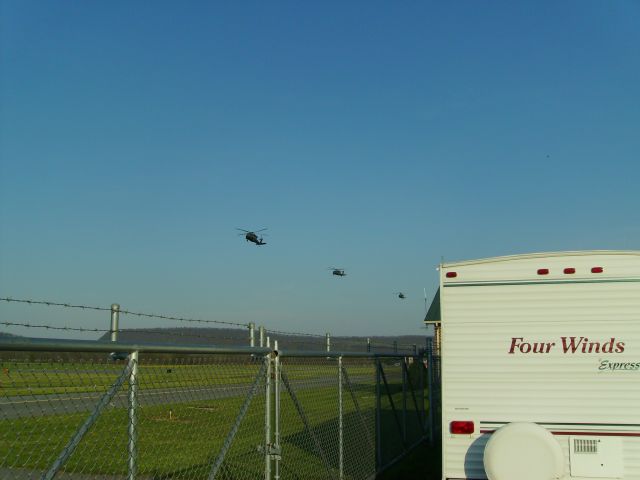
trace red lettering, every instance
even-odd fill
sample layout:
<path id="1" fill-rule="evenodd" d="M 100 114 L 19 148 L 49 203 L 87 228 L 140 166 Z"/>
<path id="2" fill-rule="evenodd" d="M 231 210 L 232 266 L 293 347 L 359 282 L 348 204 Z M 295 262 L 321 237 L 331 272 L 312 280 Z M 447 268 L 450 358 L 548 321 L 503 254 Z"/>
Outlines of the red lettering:
<path id="1" fill-rule="evenodd" d="M 614 346 L 615 338 L 611 338 L 610 341 L 602 345 L 602 352 L 605 353 L 612 353 L 614 348 Z"/>
<path id="2" fill-rule="evenodd" d="M 514 354 L 514 352 L 515 348 L 519 345 L 517 342 L 518 340 L 522 341 L 523 339 L 523 337 L 512 337 L 511 345 L 510 349 L 508 353 L 510 354 Z"/>
<path id="3" fill-rule="evenodd" d="M 561 337 L 562 343 L 563 353 L 575 353 L 584 339 L 584 337 L 580 337 L 580 341 L 579 339 L 576 343 L 576 337 L 568 337 L 569 341 L 567 341 L 567 337 Z"/>
<path id="4" fill-rule="evenodd" d="M 536 353 L 549 353 L 551 348 L 556 343 L 550 343 L 537 342 L 533 343 L 533 352 Z"/>
<path id="5" fill-rule="evenodd" d="M 588 353 L 593 353 L 594 349 L 596 354 L 600 352 L 600 348 L 601 346 L 599 342 L 589 342 L 589 346 Z"/>

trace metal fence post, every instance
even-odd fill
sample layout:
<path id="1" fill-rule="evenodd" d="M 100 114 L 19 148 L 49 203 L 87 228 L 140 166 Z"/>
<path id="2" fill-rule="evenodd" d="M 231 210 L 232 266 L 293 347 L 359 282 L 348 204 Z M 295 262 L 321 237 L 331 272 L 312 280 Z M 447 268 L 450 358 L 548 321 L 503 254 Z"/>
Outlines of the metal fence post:
<path id="1" fill-rule="evenodd" d="M 128 468 L 128 480 L 135 480 L 137 471 L 137 431 L 138 383 L 138 351 L 135 351 L 130 354 L 131 370 L 129 378 L 129 404 L 128 449 L 129 457 Z"/>
<path id="2" fill-rule="evenodd" d="M 425 371 L 424 360 L 424 354 L 418 358 L 419 366 L 418 370 L 420 374 L 419 377 L 419 381 L 420 397 L 421 401 L 420 405 L 420 410 L 419 414 L 421 419 L 424 433 L 426 430 L 425 406 L 424 383 L 425 385 L 424 378 Z"/>
<path id="3" fill-rule="evenodd" d="M 339 428 L 339 479 L 343 480 L 344 449 L 343 440 L 343 372 L 342 363 L 343 357 L 339 355 L 338 360 L 338 404 Z"/>
<path id="4" fill-rule="evenodd" d="M 429 348 L 427 352 L 427 377 L 428 387 L 429 417 L 429 436 L 430 444 L 433 445 L 434 443 L 434 432 L 435 424 L 434 426 L 435 419 L 433 397 L 433 392 L 434 384 L 433 380 L 434 368 L 435 367 L 434 362 L 433 348 Z"/>
<path id="5" fill-rule="evenodd" d="M 402 362 L 402 393 L 403 397 L 402 424 L 402 432 L 405 450 L 406 452 L 407 438 L 407 421 L 406 417 L 407 411 L 407 376 L 408 372 L 407 365 L 407 357 L 403 357 Z"/>
<path id="6" fill-rule="evenodd" d="M 371 351 L 371 339 L 369 338 L 367 338 L 367 350 L 366 348 L 367 353 L 370 353 Z"/>
<path id="7" fill-rule="evenodd" d="M 273 362 L 274 366 L 274 392 L 275 396 L 274 403 L 274 438 L 273 447 L 270 453 L 272 454 L 275 461 L 274 469 L 275 473 L 274 478 L 278 480 L 280 479 L 280 462 L 281 458 L 280 451 L 280 363 L 278 351 L 278 342 L 276 339 L 274 342 Z"/>
<path id="8" fill-rule="evenodd" d="M 265 450 L 265 480 L 270 480 L 271 476 L 271 457 L 270 453 L 271 435 L 271 384 L 272 368 L 271 355 L 267 354 L 265 357 L 265 362 L 267 362 L 266 378 L 265 407 Z M 267 336 L 267 345 L 269 342 Z"/>
<path id="9" fill-rule="evenodd" d="M 119 315 L 120 305 L 115 303 L 111 305 L 111 319 L 110 332 L 111 338 L 110 336 L 112 342 L 116 342 L 117 340 L 119 324 Z"/>
<path id="10" fill-rule="evenodd" d="M 251 347 L 255 347 L 255 324 L 254 322 L 250 322 L 248 326 L 249 330 L 249 335 L 250 345 Z"/>
<path id="11" fill-rule="evenodd" d="M 329 352 L 330 352 L 330 334 L 328 333 L 326 333 L 326 351 Z"/>
<path id="12" fill-rule="evenodd" d="M 264 326 L 260 326 L 259 329 L 259 345 L 262 349 L 265 345 L 265 330 Z"/>
<path id="13" fill-rule="evenodd" d="M 381 423 L 381 370 L 380 359 L 375 359 L 376 373 L 376 461 L 376 471 L 380 471 L 382 466 L 382 454 Z"/>

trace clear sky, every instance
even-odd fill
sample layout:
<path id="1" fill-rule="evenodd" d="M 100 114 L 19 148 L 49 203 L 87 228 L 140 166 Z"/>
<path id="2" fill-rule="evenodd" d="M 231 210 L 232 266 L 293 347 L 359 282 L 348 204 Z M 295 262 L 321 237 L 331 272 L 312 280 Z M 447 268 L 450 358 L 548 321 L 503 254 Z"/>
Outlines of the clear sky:
<path id="1" fill-rule="evenodd" d="M 262 324 L 277 329 L 344 335 L 421 334 L 425 287 L 430 300 L 437 285 L 438 262 L 542 251 L 640 248 L 640 3 L 636 1 L 336 1 L 150 2 L 110 1 L 62 2 L 6 0 L 0 4 L 0 295 L 107 306 L 116 301 L 127 309 Z M 107 313 L 72 314 L 62 309 L 1 304 L 0 319 L 108 328 Z M 235 228 L 268 229 L 267 246 L 258 247 L 237 236 Z M 131 318 L 129 328 L 170 324 Z M 328 266 L 347 268 L 347 278 L 332 277 Z M 9 332 L 40 336 L 48 333 L 14 328 Z M 405 302 L 393 296 L 396 290 L 407 294 Z"/>

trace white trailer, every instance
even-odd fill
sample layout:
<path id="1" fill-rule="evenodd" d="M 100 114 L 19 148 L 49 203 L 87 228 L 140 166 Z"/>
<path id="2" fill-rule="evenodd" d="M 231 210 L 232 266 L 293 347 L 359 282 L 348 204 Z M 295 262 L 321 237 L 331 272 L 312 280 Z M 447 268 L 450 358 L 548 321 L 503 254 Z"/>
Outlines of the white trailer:
<path id="1" fill-rule="evenodd" d="M 640 251 L 585 251 L 520 255 L 444 264 L 440 265 L 440 298 L 442 333 L 442 447 L 443 479 L 490 480 L 612 479 L 640 480 Z"/>

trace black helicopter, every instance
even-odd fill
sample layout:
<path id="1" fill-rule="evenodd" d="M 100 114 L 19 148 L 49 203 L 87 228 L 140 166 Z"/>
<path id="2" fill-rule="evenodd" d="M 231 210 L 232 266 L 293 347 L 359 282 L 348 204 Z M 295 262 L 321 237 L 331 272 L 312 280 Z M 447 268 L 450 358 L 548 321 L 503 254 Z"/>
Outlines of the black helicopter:
<path id="1" fill-rule="evenodd" d="M 404 293 L 400 292 L 395 292 L 395 294 L 399 297 L 397 298 L 403 299 L 407 298 L 406 297 Z"/>
<path id="2" fill-rule="evenodd" d="M 266 242 L 264 242 L 262 236 L 258 237 L 257 233 L 267 230 L 267 228 L 255 231 L 250 231 L 239 228 L 235 229 L 242 231 L 237 235 L 244 235 L 245 239 L 257 245 L 266 245 Z"/>
<path id="3" fill-rule="evenodd" d="M 347 275 L 343 269 L 332 267 L 327 268 L 330 270 L 332 270 L 332 274 L 336 276 L 340 276 L 343 277 Z"/>

